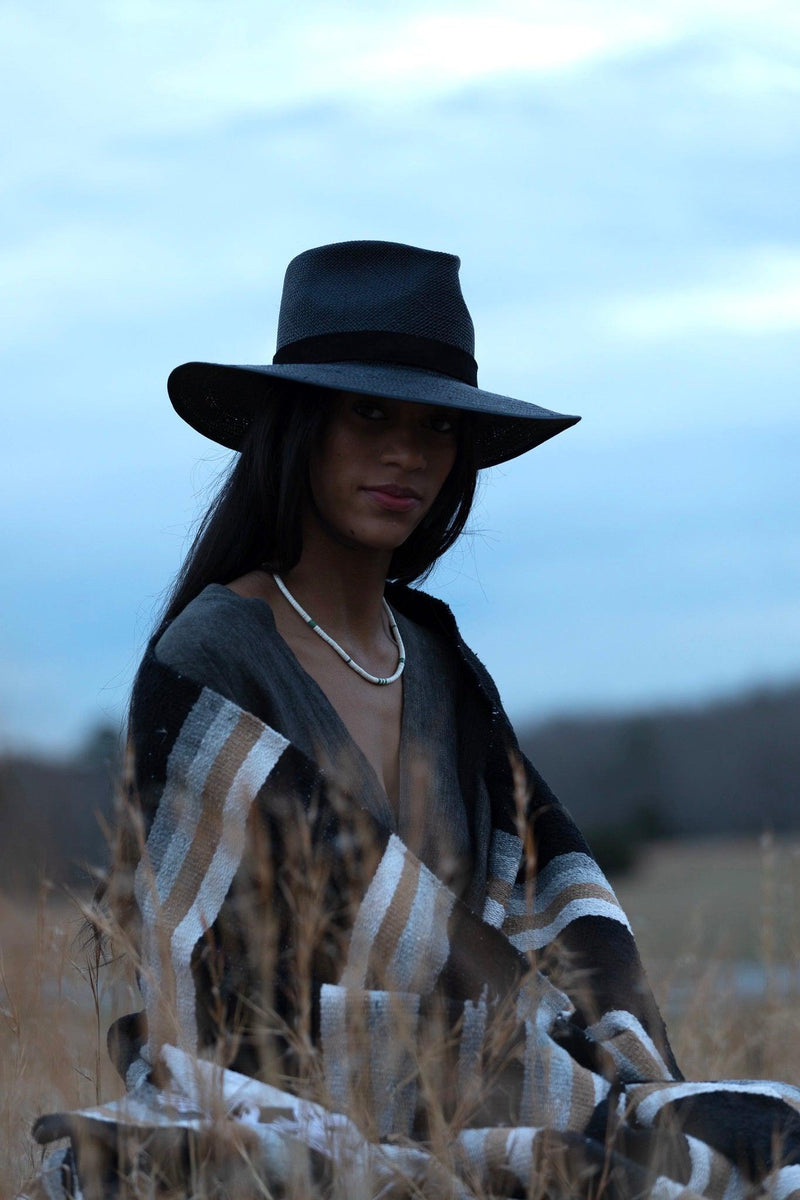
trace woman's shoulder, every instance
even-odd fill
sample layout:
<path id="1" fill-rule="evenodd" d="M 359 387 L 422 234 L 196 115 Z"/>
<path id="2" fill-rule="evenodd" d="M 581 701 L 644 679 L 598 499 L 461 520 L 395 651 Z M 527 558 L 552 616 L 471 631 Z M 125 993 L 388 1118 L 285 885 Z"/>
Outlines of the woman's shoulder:
<path id="1" fill-rule="evenodd" d="M 426 630 L 434 633 L 444 640 L 455 643 L 460 637 L 453 614 L 445 602 L 417 588 L 393 582 L 386 586 L 386 597 L 393 609 Z"/>
<path id="2" fill-rule="evenodd" d="M 419 589 L 393 583 L 387 590 L 387 596 L 392 606 L 404 615 L 432 634 L 454 655 L 461 666 L 475 682 L 493 709 L 502 709 L 497 687 L 489 672 L 477 655 L 464 641 L 452 612 L 445 602 Z"/>
<path id="3" fill-rule="evenodd" d="M 217 676 L 227 679 L 237 672 L 246 670 L 249 663 L 256 661 L 263 662 L 271 640 L 275 638 L 275 627 L 271 609 L 264 600 L 246 596 L 224 585 L 212 583 L 196 596 L 171 622 L 153 644 L 153 654 L 160 664 L 213 687 Z"/>

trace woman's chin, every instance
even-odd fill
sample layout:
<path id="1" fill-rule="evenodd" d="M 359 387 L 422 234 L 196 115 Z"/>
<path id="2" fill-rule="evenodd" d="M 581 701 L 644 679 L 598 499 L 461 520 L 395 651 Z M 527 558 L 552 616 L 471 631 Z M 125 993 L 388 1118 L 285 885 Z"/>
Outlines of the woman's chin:
<path id="1" fill-rule="evenodd" d="M 391 528 L 382 528 L 365 534 L 363 544 L 377 551 L 392 553 L 403 545 L 413 533 L 419 522 L 415 521 L 398 522 Z"/>
<path id="2" fill-rule="evenodd" d="M 337 541 L 353 549 L 380 554 L 391 554 L 405 543 L 414 531 L 419 523 L 417 519 L 409 519 L 408 515 L 395 514 L 394 519 L 387 519 L 370 520 L 351 524 L 345 529 L 337 529 L 336 526 L 326 525 L 329 534 L 333 534 Z"/>
<path id="3" fill-rule="evenodd" d="M 410 534 L 406 534 L 406 537 L 361 539 L 353 539 L 352 543 L 353 547 L 359 549 L 365 553 L 379 555 L 383 554 L 390 556 L 406 542 Z"/>

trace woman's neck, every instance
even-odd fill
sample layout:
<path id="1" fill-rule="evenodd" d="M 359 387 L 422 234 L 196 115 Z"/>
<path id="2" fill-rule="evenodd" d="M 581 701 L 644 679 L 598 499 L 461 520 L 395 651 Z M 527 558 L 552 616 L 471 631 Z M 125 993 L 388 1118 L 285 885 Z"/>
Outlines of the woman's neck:
<path id="1" fill-rule="evenodd" d="M 392 553 L 381 551 L 368 551 L 361 547 L 352 548 L 338 543 L 327 536 L 307 529 L 304 533 L 303 549 L 299 563 L 281 576 L 287 588 L 319 625 L 335 638 L 343 638 L 352 647 L 360 646 L 368 650 L 387 637 L 387 624 L 383 606 L 383 595 Z"/>

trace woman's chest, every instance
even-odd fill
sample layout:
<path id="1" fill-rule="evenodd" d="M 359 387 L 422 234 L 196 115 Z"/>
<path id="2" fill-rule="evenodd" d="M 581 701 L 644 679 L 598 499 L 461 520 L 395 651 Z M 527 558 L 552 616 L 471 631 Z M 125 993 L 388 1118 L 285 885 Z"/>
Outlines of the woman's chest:
<path id="1" fill-rule="evenodd" d="M 359 688 L 357 676 L 354 685 L 338 690 L 335 700 L 328 697 L 353 741 L 374 771 L 396 816 L 399 810 L 402 713 L 403 695 L 402 680 L 380 687 L 366 683 Z M 371 688 L 376 694 L 364 694 L 364 688 Z"/>
<path id="2" fill-rule="evenodd" d="M 448 643 L 397 613 L 406 652 L 406 667 L 400 679 L 391 685 L 374 685 L 362 679 L 319 638 L 292 626 L 275 643 L 268 690 L 276 726 L 407 844 L 420 859 L 459 893 L 472 863 L 472 835 L 465 801 L 468 793 L 472 809 L 483 811 L 477 748 L 475 770 L 471 770 L 472 753 L 462 756 L 465 731 L 461 730 L 459 713 L 468 698 Z M 467 740 L 481 742 L 481 731 L 469 725 Z M 467 792 L 462 789 L 462 770 Z"/>
<path id="3" fill-rule="evenodd" d="M 403 703 L 403 677 L 388 685 L 377 685 L 364 680 L 327 647 L 297 641 L 291 648 L 306 674 L 314 680 L 354 744 L 374 772 L 396 816 L 399 806 Z"/>

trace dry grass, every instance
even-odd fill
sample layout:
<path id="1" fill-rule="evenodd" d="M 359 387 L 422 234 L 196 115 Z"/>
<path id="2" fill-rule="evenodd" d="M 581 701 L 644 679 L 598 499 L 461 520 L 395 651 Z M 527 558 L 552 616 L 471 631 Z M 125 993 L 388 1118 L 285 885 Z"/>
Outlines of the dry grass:
<path id="1" fill-rule="evenodd" d="M 10 1197 L 41 1161 L 41 1152 L 29 1136 L 33 1120 L 44 1112 L 72 1109 L 97 1103 L 123 1091 L 105 1051 L 105 1032 L 111 1020 L 121 1012 L 131 1011 L 132 993 L 123 987 L 112 990 L 110 972 L 97 970 L 94 956 L 87 947 L 82 917 L 77 902 L 45 892 L 30 901 L 0 896 L 0 1197 Z"/>
<path id="2" fill-rule="evenodd" d="M 800 1078 L 800 840 L 765 837 L 758 839 L 706 839 L 695 842 L 666 842 L 650 847 L 634 875 L 615 882 L 615 890 L 632 923 L 648 975 L 665 1017 L 678 1061 L 688 1078 L 770 1078 L 798 1085 Z"/>
<path id="3" fill-rule="evenodd" d="M 800 839 L 777 840 L 765 835 L 761 838 L 711 838 L 695 841 L 660 842 L 647 848 L 634 874 L 614 881 L 617 894 L 635 927 L 639 948 L 649 963 L 659 959 L 676 960 L 689 953 L 709 959 L 800 962 Z"/>
<path id="4" fill-rule="evenodd" d="M 679 1062 L 690 1078 L 765 1077 L 800 1082 L 800 906 L 800 842 L 721 841 L 666 843 L 651 849 L 636 874 L 617 883 L 617 892 L 632 921 L 652 983 L 664 1011 Z M 90 1105 L 119 1094 L 122 1089 L 105 1052 L 105 1030 L 116 1015 L 140 1007 L 132 988 L 107 967 L 98 971 L 82 930 L 82 917 L 76 902 L 45 893 L 33 902 L 0 898 L 0 1197 L 10 1196 L 36 1168 L 42 1156 L 30 1139 L 30 1126 L 39 1113 Z M 751 970 L 750 983 L 764 984 L 761 994 L 741 995 Z"/>

